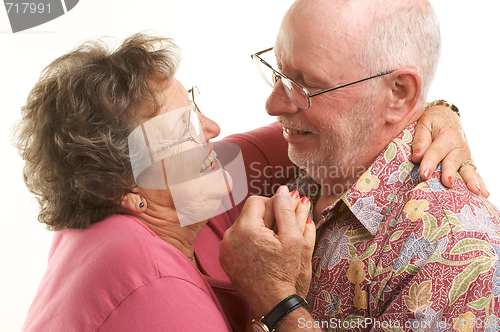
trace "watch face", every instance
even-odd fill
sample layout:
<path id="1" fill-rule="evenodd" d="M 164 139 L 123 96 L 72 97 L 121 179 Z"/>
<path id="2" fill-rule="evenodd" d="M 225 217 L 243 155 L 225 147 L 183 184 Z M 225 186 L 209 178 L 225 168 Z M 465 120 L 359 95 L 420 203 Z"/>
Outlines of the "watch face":
<path id="1" fill-rule="evenodd" d="M 252 328 L 253 332 L 269 332 L 269 330 L 266 325 L 260 322 L 261 321 L 255 321 L 255 319 L 252 323 Z"/>
<path id="2" fill-rule="evenodd" d="M 264 332 L 264 329 L 259 325 L 255 323 L 253 323 L 252 326 L 253 332 Z"/>

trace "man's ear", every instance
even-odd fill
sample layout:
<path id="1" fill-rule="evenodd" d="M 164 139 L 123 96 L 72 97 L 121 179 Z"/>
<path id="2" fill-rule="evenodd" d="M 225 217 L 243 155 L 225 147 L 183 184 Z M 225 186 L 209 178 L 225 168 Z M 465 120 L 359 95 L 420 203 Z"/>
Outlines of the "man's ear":
<path id="1" fill-rule="evenodd" d="M 147 206 L 147 202 L 141 194 L 139 190 L 137 188 L 133 188 L 129 193 L 124 196 L 121 202 L 121 206 L 125 211 L 126 212 L 134 214 L 137 213 L 141 213 L 145 210 Z"/>
<path id="2" fill-rule="evenodd" d="M 422 82 L 420 74 L 415 70 L 411 68 L 402 68 L 393 72 L 390 76 L 390 84 L 387 96 L 387 105 L 386 110 L 384 113 L 384 118 L 386 123 L 397 124 L 404 120 L 415 107 L 419 100 L 421 93 L 421 88 Z"/>

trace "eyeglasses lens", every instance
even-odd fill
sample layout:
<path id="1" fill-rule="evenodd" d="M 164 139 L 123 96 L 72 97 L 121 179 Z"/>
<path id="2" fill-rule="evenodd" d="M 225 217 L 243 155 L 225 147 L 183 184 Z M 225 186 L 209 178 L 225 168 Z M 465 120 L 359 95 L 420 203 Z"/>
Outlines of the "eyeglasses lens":
<path id="1" fill-rule="evenodd" d="M 272 70 L 269 67 L 262 63 L 260 59 L 256 56 L 254 56 L 253 59 L 258 72 L 265 83 L 271 87 L 273 87 L 275 82 L 274 79 L 274 74 Z"/>
<path id="2" fill-rule="evenodd" d="M 253 59 L 256 67 L 264 82 L 271 87 L 274 87 L 281 78 L 284 89 L 289 97 L 295 104 L 301 108 L 308 108 L 309 104 L 308 99 L 304 91 L 301 87 L 291 80 L 278 74 L 265 64 L 256 56 L 254 56 Z"/>
<path id="3" fill-rule="evenodd" d="M 301 108 L 306 109 L 308 108 L 308 100 L 306 95 L 303 89 L 298 85 L 294 82 L 288 79 L 284 78 L 282 78 L 284 88 L 286 92 L 289 97 L 295 104 Z"/>

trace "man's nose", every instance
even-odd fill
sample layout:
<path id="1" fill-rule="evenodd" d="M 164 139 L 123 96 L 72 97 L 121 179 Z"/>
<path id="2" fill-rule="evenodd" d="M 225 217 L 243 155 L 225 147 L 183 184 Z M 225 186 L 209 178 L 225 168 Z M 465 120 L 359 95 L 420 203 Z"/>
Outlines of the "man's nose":
<path id="1" fill-rule="evenodd" d="M 281 80 L 278 80 L 275 85 L 272 92 L 268 98 L 266 102 L 266 110 L 269 115 L 274 116 L 278 116 L 286 113 L 291 114 L 298 112 L 300 110 L 298 106 L 290 99 L 286 92 Z"/>

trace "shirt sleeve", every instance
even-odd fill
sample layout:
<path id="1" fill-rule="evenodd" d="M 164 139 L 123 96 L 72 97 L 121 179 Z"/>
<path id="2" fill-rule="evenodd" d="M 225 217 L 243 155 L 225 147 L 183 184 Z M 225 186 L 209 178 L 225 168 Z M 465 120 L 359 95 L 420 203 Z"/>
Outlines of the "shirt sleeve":
<path id="1" fill-rule="evenodd" d="M 288 159 L 288 145 L 283 136 L 282 127 L 277 121 L 267 126 L 240 134 L 231 135 L 225 138 L 224 141 L 237 144 L 241 148 L 245 166 L 249 195 L 272 196 L 280 186 L 298 175 L 298 168 Z"/>
<path id="2" fill-rule="evenodd" d="M 100 332 L 137 331 L 159 332 L 172 331 L 230 331 L 230 327 L 218 308 L 210 294 L 189 281 L 173 277 L 163 277 L 141 287 L 137 289 L 127 297 L 116 307 L 98 330 Z"/>

